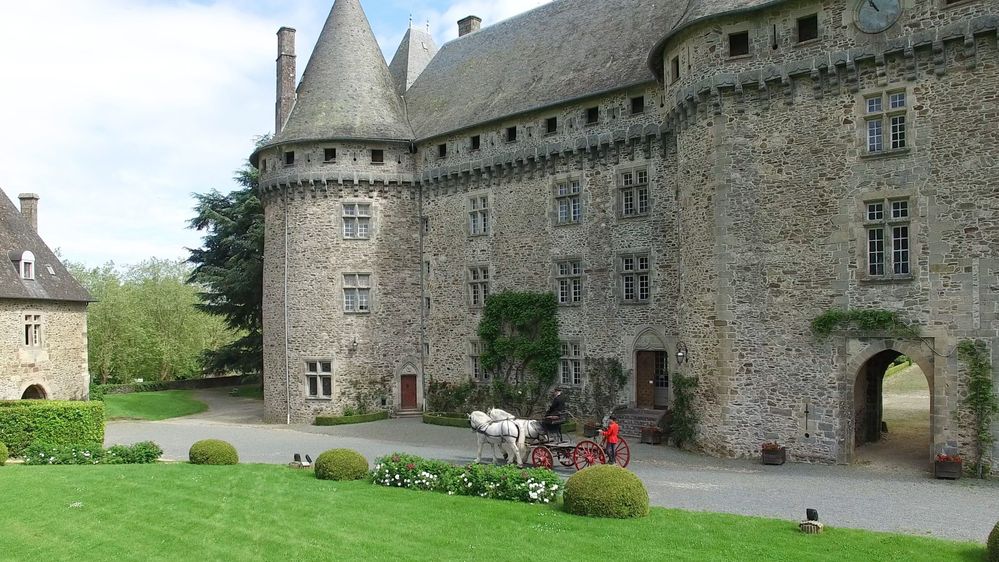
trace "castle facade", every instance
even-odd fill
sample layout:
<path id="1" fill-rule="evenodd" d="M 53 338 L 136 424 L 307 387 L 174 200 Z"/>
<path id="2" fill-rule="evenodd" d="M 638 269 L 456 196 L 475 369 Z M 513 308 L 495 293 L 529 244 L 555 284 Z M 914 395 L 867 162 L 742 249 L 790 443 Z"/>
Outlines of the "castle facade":
<path id="1" fill-rule="evenodd" d="M 300 84 L 295 88 L 294 30 L 279 31 L 276 136 L 254 153 L 265 208 L 264 351 L 265 403 L 270 422 L 307 423 L 384 387 L 395 410 L 419 410 L 428 379 L 482 379 L 476 330 L 485 297 L 502 290 L 553 291 L 559 300 L 564 355 L 558 379 L 563 387 L 585 386 L 587 358 L 616 357 L 632 372 L 621 403 L 634 408 L 669 408 L 671 373 L 698 376 L 699 447 L 721 456 L 757 455 L 762 441 L 779 440 L 797 461 L 850 462 L 858 445 L 878 438 L 881 425 L 881 384 L 885 367 L 903 353 L 920 365 L 930 387 L 932 440 L 926 453 L 970 452 L 971 425 L 965 409 L 966 373 L 954 350 L 961 339 L 983 340 L 999 366 L 999 6 L 993 0 L 667 0 L 559 0 L 487 28 L 474 17 L 460 21 L 462 36 L 438 49 L 428 34 L 411 28 L 388 66 L 357 0 L 336 0 Z M 918 337 L 848 332 L 817 339 L 810 321 L 833 308 L 894 310 L 920 331 Z"/>

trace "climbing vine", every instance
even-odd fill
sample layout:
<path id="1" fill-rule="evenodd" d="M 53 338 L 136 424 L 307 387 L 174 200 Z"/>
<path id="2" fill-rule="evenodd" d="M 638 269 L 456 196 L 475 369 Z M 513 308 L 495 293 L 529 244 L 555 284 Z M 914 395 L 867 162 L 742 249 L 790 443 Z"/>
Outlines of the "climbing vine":
<path id="1" fill-rule="evenodd" d="M 965 340 L 959 343 L 957 350 L 959 359 L 966 364 L 968 373 L 968 395 L 965 402 L 973 417 L 976 466 L 977 477 L 982 478 L 989 465 L 991 447 L 996 440 L 992 432 L 993 419 L 999 412 L 999 400 L 996 395 L 992 377 L 992 367 L 987 348 L 983 341 Z"/>
<path id="2" fill-rule="evenodd" d="M 490 376 L 491 383 L 490 392 L 493 404 L 525 417 L 530 416 L 555 382 L 561 357 L 561 348 L 557 315 L 558 305 L 553 293 L 503 292 L 492 295 L 487 299 L 478 331 L 482 343 L 481 366 Z"/>
<path id="3" fill-rule="evenodd" d="M 699 421 L 694 402 L 698 382 L 697 377 L 674 374 L 672 378 L 674 398 L 671 427 L 671 436 L 678 448 L 687 443 L 693 442 L 696 436 Z"/>
<path id="4" fill-rule="evenodd" d="M 907 323 L 894 311 L 874 309 L 832 309 L 813 319 L 811 326 L 813 333 L 820 338 L 825 338 L 837 331 L 850 333 L 863 332 L 878 332 L 897 337 L 916 337 L 920 334 L 918 327 Z"/>

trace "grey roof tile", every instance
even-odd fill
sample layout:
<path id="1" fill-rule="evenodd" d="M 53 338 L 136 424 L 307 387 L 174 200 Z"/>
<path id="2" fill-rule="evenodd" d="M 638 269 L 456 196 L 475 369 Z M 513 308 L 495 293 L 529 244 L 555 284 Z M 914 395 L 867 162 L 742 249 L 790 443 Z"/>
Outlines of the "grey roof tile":
<path id="1" fill-rule="evenodd" d="M 0 190 L 0 298 L 13 299 L 88 302 L 93 300 L 88 291 L 76 281 L 27 221 L 23 219 L 18 209 L 2 190 Z M 29 251 L 35 256 L 35 280 L 21 279 L 18 263 L 24 251 Z M 48 273 L 51 266 L 52 273 Z"/>
<path id="2" fill-rule="evenodd" d="M 407 31 L 396 52 L 389 66 L 390 73 L 396 86 L 396 92 L 402 96 L 411 86 L 426 67 L 438 51 L 438 47 L 429 33 L 421 29 L 411 27 Z"/>
<path id="3" fill-rule="evenodd" d="M 297 99 L 285 127 L 268 145 L 297 141 L 309 141 L 329 139 L 355 139 L 412 140 L 412 132 L 406 121 L 403 105 L 371 28 L 358 0 L 336 0 L 316 45 L 298 88 Z"/>

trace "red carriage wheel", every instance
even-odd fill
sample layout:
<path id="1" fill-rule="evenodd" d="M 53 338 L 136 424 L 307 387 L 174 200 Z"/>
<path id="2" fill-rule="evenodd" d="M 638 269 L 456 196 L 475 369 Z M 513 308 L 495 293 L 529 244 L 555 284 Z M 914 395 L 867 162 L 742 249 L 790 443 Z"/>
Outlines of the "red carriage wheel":
<path id="1" fill-rule="evenodd" d="M 622 438 L 620 438 L 615 451 L 615 460 L 616 464 L 623 468 L 627 467 L 630 461 L 630 448 L 626 440 Z"/>
<path id="2" fill-rule="evenodd" d="M 574 464 L 577 470 L 581 470 L 589 466 L 596 464 L 604 464 L 606 458 L 602 449 L 597 443 L 589 440 L 585 440 L 577 444 L 573 451 L 573 458 Z"/>
<path id="3" fill-rule="evenodd" d="M 573 453 L 574 449 L 566 449 L 564 448 L 559 450 L 558 459 L 560 464 L 564 467 L 570 467 L 574 466 L 574 461 L 572 453 Z"/>
<path id="4" fill-rule="evenodd" d="M 532 449 L 531 456 L 531 460 L 534 467 L 552 469 L 553 465 L 553 456 L 551 451 L 545 446 L 537 446 Z"/>

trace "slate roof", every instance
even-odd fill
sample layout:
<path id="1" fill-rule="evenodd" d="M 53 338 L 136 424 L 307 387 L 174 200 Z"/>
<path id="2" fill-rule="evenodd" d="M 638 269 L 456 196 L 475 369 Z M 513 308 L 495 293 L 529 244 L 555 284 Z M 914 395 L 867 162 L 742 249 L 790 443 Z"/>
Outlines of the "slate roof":
<path id="1" fill-rule="evenodd" d="M 389 66 L 390 73 L 396 85 L 396 94 L 403 95 L 415 81 L 439 50 L 430 34 L 422 29 L 409 27 Z"/>
<path id="2" fill-rule="evenodd" d="M 306 68 L 297 91 L 297 100 L 284 127 L 267 146 L 288 142 L 339 139 L 378 140 L 412 140 L 412 132 L 406 121 L 403 105 L 371 28 L 358 0 L 336 0 Z"/>
<path id="3" fill-rule="evenodd" d="M 93 300 L 89 292 L 72 277 L 60 261 L 23 217 L 13 202 L 0 189 L 0 298 L 14 299 L 89 302 Z M 35 258 L 35 280 L 21 280 L 18 261 L 25 250 L 32 252 Z M 51 267 L 53 273 L 49 273 L 48 267 Z"/>
<path id="4" fill-rule="evenodd" d="M 685 16 L 688 0 L 557 0 L 530 11 L 446 43 L 406 95 L 410 119 L 417 138 L 424 139 L 478 124 L 582 98 L 653 81 L 654 77 L 646 65 L 648 54 L 654 44 Z"/>

